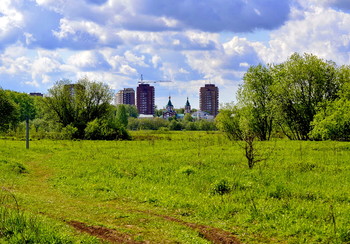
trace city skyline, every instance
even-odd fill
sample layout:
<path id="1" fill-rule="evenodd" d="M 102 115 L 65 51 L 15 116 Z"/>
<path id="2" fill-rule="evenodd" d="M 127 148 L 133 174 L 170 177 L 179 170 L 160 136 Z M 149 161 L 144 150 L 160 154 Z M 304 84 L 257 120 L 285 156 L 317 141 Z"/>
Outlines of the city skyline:
<path id="1" fill-rule="evenodd" d="M 36 92 L 45 93 L 57 80 L 68 79 L 74 82 L 83 77 L 108 84 L 115 92 L 126 87 L 136 87 L 141 73 L 148 80 L 171 80 L 172 82 L 155 84 L 156 106 L 163 107 L 171 95 L 174 104 L 183 104 L 183 97 L 189 97 L 194 107 L 199 107 L 199 99 L 198 88 L 209 83 L 215 83 L 220 91 L 220 103 L 235 101 L 235 95 L 244 74 L 251 65 L 264 64 L 274 64 L 283 62 L 293 53 L 312 53 L 323 59 L 335 61 L 339 65 L 350 64 L 350 2 L 342 0 L 262 0 L 207 0 L 203 1 L 187 0 L 172 1 L 132 0 L 121 1 L 113 0 L 78 0 L 74 1 L 60 0 L 2 0 L 0 6 L 0 87 L 25 93 Z"/>

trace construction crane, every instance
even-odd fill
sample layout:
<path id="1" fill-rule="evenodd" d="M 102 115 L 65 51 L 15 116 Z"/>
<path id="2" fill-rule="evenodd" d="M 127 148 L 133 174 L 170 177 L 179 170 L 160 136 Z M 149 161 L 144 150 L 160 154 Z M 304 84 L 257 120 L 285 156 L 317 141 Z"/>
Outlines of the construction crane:
<path id="1" fill-rule="evenodd" d="M 141 74 L 140 79 L 138 82 L 138 84 L 148 84 L 152 83 L 167 82 L 173 82 L 170 80 L 153 80 L 155 81 L 149 80 L 144 80 L 143 78 L 143 74 Z"/>

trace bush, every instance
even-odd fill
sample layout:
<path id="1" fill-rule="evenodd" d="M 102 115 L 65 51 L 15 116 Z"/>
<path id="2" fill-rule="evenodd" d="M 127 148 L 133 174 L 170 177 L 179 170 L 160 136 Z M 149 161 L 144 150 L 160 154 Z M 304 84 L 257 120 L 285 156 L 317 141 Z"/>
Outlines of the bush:
<path id="1" fill-rule="evenodd" d="M 350 141 L 350 101 L 345 99 L 340 99 L 328 104 L 325 110 L 320 109 L 316 115 L 312 123 L 313 129 L 310 134 L 311 138 L 315 140 L 341 140 Z"/>
<path id="2" fill-rule="evenodd" d="M 213 184 L 212 192 L 213 194 L 222 195 L 229 193 L 231 190 L 231 186 L 230 188 L 229 181 L 226 179 L 222 179 Z"/>
<path id="3" fill-rule="evenodd" d="M 182 130 L 182 128 L 183 128 L 181 123 L 175 120 L 172 120 L 169 124 L 169 129 L 172 130 Z"/>
<path id="4" fill-rule="evenodd" d="M 85 129 L 85 138 L 91 140 L 107 140 L 126 139 L 130 139 L 130 135 L 129 134 L 126 130 L 124 126 L 121 125 L 116 122 L 102 119 L 95 119 L 87 124 L 87 126 Z"/>
<path id="5" fill-rule="evenodd" d="M 69 125 L 67 126 L 62 129 L 62 133 L 63 139 L 66 139 L 70 140 L 76 137 L 76 133 L 78 132 L 78 129 L 75 127 L 71 125 Z"/>

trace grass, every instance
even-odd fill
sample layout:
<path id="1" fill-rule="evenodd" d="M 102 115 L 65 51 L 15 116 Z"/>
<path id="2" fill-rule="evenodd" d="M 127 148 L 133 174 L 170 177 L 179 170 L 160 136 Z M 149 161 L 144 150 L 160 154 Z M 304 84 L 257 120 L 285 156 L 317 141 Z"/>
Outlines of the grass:
<path id="1" fill-rule="evenodd" d="M 135 240 L 156 243 L 167 241 L 185 243 L 208 243 L 197 232 L 182 225 L 159 217 L 159 215 L 172 216 L 187 222 L 203 224 L 223 229 L 233 233 L 244 243 L 343 243 L 350 242 L 350 198 L 348 191 L 350 184 L 350 144 L 346 142 L 307 142 L 280 140 L 275 142 L 262 142 L 258 145 L 261 151 L 272 152 L 267 161 L 257 163 L 253 170 L 249 169 L 241 148 L 228 140 L 219 133 L 193 132 L 142 132 L 133 132 L 134 140 L 130 141 L 52 141 L 46 140 L 32 141 L 30 150 L 26 150 L 24 141 L 0 140 L 0 185 L 9 189 L 16 197 L 21 211 L 36 216 L 45 216 L 55 223 L 63 223 L 71 220 L 84 222 L 90 225 L 107 227 L 129 235 Z"/>

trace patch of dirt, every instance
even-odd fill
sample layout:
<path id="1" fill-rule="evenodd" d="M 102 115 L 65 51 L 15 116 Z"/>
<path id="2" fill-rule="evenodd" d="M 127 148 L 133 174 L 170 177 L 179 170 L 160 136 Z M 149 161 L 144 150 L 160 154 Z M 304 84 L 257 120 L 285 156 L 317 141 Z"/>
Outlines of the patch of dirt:
<path id="1" fill-rule="evenodd" d="M 231 233 L 227 231 L 209 226 L 194 223 L 190 223 L 170 216 L 162 215 L 149 212 L 145 211 L 134 210 L 134 212 L 140 212 L 144 214 L 150 215 L 162 218 L 166 220 L 178 223 L 193 229 L 199 233 L 199 236 L 215 244 L 241 244 L 241 242 Z M 69 221 L 68 224 L 69 224 L 79 231 L 87 233 L 91 235 L 110 242 L 115 243 L 137 244 L 140 243 L 149 243 L 148 241 L 144 242 L 136 241 L 133 240 L 132 236 L 128 235 L 125 233 L 120 233 L 115 230 L 100 226 L 90 226 L 80 222 L 76 221 Z"/>
<path id="2" fill-rule="evenodd" d="M 110 242 L 115 243 L 136 244 L 142 243 L 146 243 L 148 242 L 144 242 L 134 241 L 132 237 L 124 233 L 120 233 L 115 230 L 100 226 L 89 226 L 84 223 L 83 223 L 76 221 L 68 221 L 70 222 L 66 222 L 76 229 L 81 232 L 84 232 L 96 237 L 104 240 Z"/>
<path id="3" fill-rule="evenodd" d="M 150 215 L 160 217 L 169 221 L 176 222 L 183 225 L 187 226 L 195 230 L 199 233 L 201 237 L 206 239 L 210 241 L 215 244 L 240 244 L 241 242 L 231 233 L 227 231 L 225 231 L 221 229 L 203 225 L 192 223 L 186 222 L 182 220 L 169 216 L 156 214 L 145 211 L 139 211 Z"/>

